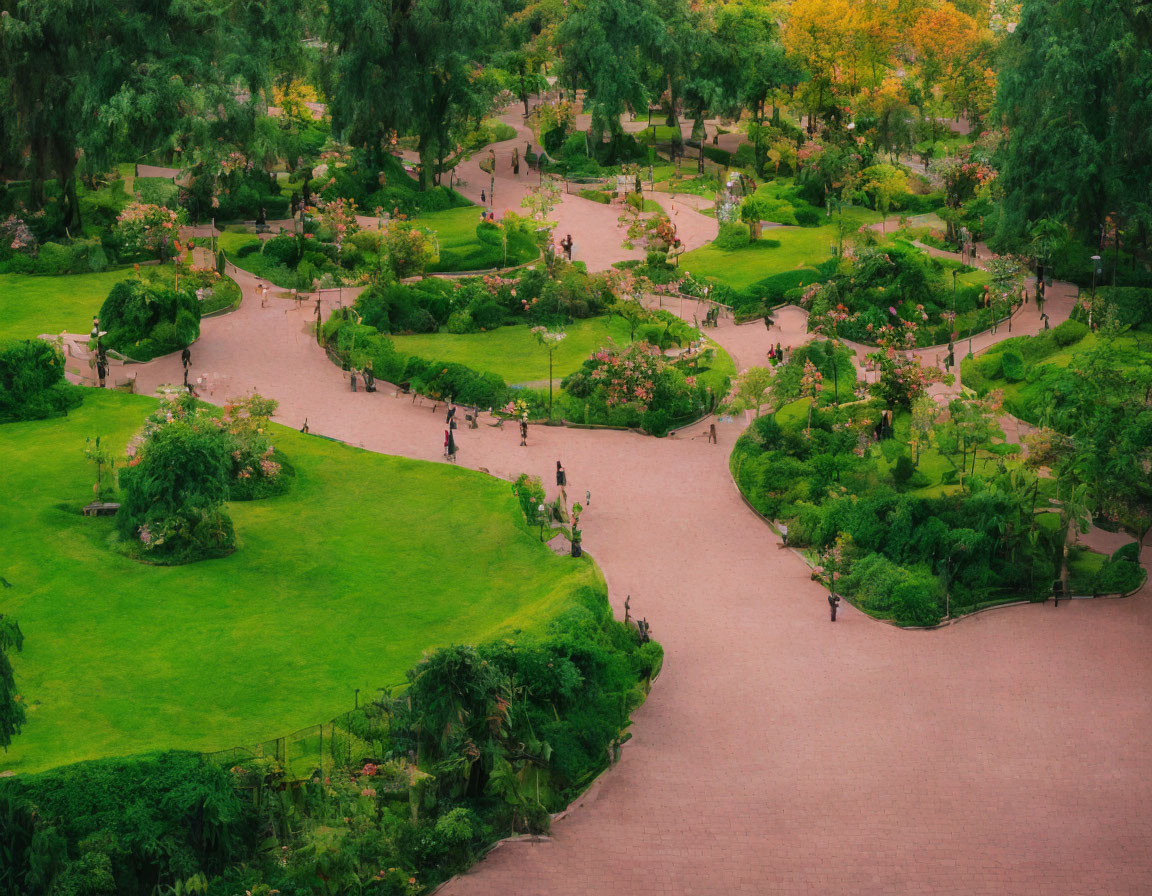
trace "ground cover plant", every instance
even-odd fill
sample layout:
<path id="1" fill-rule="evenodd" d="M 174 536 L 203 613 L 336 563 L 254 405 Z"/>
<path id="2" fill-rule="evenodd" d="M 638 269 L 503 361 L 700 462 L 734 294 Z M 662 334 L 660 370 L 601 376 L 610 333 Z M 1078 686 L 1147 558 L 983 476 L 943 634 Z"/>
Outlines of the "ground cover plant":
<path id="1" fill-rule="evenodd" d="M 0 514 L 8 542 L 3 561 L 5 610 L 18 618 L 29 643 L 13 664 L 31 719 L 4 758 L 3 769 L 27 772 L 85 759 L 173 748 L 212 750 L 264 740 L 330 718 L 353 703 L 352 690 L 398 684 L 425 649 L 453 643 L 480 643 L 513 631 L 539 632 L 568 608 L 581 587 L 600 582 L 591 561 L 557 557 L 539 543 L 507 485 L 470 471 L 376 455 L 274 426 L 271 438 L 297 470 L 291 491 L 262 501 L 228 503 L 239 549 L 229 556 L 175 568 L 143 565 L 110 549 L 116 520 L 82 518 L 77 509 L 92 498 L 96 470 L 85 456 L 86 439 L 101 435 L 101 444 L 125 446 L 157 405 L 152 399 L 93 390 L 69 417 L 0 426 L 0 452 L 9 462 L 11 497 Z M 92 687 L 77 688 L 60 668 L 80 670 Z"/>

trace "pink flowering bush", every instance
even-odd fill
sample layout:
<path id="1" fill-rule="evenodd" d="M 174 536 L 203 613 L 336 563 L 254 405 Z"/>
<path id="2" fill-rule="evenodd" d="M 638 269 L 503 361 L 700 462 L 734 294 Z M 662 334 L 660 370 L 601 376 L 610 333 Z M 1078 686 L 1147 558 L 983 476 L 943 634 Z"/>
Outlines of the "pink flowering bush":
<path id="1" fill-rule="evenodd" d="M 600 349 L 581 368 L 563 381 L 568 407 L 580 415 L 572 414 L 578 421 L 600 423 L 611 425 L 640 427 L 650 434 L 663 435 L 675 425 L 703 414 L 710 401 L 706 387 L 665 358 L 649 342 L 635 342 L 625 349 Z"/>
<path id="2" fill-rule="evenodd" d="M 38 248 L 38 242 L 32 231 L 25 222 L 14 214 L 10 214 L 6 219 L 0 221 L 0 250 L 35 256 Z"/>
<path id="3" fill-rule="evenodd" d="M 134 255 L 158 255 L 162 261 L 166 259 L 173 244 L 179 234 L 183 214 L 164 206 L 135 202 L 130 204 L 118 215 L 115 232 L 127 254 Z"/>

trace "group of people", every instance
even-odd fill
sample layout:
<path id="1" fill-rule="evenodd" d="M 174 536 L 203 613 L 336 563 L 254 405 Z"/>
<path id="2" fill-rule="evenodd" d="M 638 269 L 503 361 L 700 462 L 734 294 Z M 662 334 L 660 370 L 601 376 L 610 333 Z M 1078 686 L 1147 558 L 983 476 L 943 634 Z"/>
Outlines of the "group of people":
<path id="1" fill-rule="evenodd" d="M 782 348 L 780 343 L 778 342 L 775 347 L 770 347 L 768 354 L 768 359 L 773 365 L 786 363 L 785 351 Z"/>
<path id="2" fill-rule="evenodd" d="M 366 363 L 365 367 L 359 370 L 353 367 L 350 371 L 350 387 L 352 392 L 357 392 L 357 376 L 359 374 L 363 381 L 365 391 L 371 393 L 376 392 L 375 379 L 371 360 L 369 359 Z"/>

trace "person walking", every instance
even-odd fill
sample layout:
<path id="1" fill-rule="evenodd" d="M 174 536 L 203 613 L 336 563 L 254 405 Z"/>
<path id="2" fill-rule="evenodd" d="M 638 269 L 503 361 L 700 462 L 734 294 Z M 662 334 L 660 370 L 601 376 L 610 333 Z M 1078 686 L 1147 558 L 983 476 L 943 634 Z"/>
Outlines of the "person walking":
<path id="1" fill-rule="evenodd" d="M 556 463 L 556 483 L 558 487 L 566 487 L 566 473 L 562 466 L 561 462 L 558 460 Z"/>
<path id="2" fill-rule="evenodd" d="M 521 419 L 519 424 L 520 434 L 520 446 L 526 447 L 527 443 L 528 427 L 527 420 Z"/>
<path id="3" fill-rule="evenodd" d="M 100 388 L 105 388 L 105 382 L 107 371 L 107 367 L 103 360 L 98 358 L 96 365 L 96 369 Z"/>
<path id="4" fill-rule="evenodd" d="M 486 205 L 487 203 L 486 192 L 482 187 L 481 196 L 481 204 Z"/>
<path id="5" fill-rule="evenodd" d="M 181 361 L 184 369 L 187 371 L 190 365 L 190 349 L 186 345 L 181 352 Z"/>
<path id="6" fill-rule="evenodd" d="M 450 426 L 453 422 L 456 412 L 456 407 L 450 398 L 449 405 L 450 405 L 446 415 L 446 425 Z"/>
<path id="7" fill-rule="evenodd" d="M 830 606 L 830 614 L 832 623 L 836 621 L 838 605 L 840 601 L 840 597 L 830 592 L 827 599 Z"/>
<path id="8" fill-rule="evenodd" d="M 709 427 L 708 442 L 712 444 L 718 444 L 716 425 L 715 422 L 711 422 Z"/>
<path id="9" fill-rule="evenodd" d="M 353 368 L 350 372 L 350 388 L 353 393 L 357 392 L 357 371 Z"/>
<path id="10" fill-rule="evenodd" d="M 455 462 L 455 456 L 457 452 L 457 447 L 455 442 L 453 433 L 450 427 L 446 432 L 446 454 L 450 462 Z"/>

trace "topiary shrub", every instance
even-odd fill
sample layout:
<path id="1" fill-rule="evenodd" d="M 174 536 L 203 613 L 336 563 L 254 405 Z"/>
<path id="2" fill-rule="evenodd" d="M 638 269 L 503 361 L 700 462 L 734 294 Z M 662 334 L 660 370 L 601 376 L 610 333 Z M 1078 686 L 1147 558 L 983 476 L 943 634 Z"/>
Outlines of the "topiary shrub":
<path id="1" fill-rule="evenodd" d="M 748 225 L 736 222 L 721 225 L 717 236 L 712 245 L 719 249 L 729 251 L 746 248 L 750 242 L 750 234 Z"/>
<path id="2" fill-rule="evenodd" d="M 1072 345 L 1083 339 L 1090 330 L 1086 324 L 1073 320 L 1067 320 L 1053 329 L 1052 333 L 1057 344 L 1063 348 Z"/>
<path id="3" fill-rule="evenodd" d="M 894 482 L 899 486 L 903 486 L 907 484 L 915 472 L 915 467 L 912 460 L 907 454 L 901 453 L 897 458 L 891 473 Z"/>
<path id="4" fill-rule="evenodd" d="M 1010 350 L 1002 353 L 1000 357 L 1001 375 L 1010 382 L 1022 382 L 1026 376 L 1026 367 L 1023 358 L 1019 352 L 1014 350 Z"/>
<path id="5" fill-rule="evenodd" d="M 65 383 L 65 359 L 57 347 L 42 340 L 22 340 L 0 343 L 0 422 L 41 419 L 68 413 L 68 409 L 78 406 L 82 401 L 80 390 Z"/>
<path id="6" fill-rule="evenodd" d="M 106 330 L 105 345 L 137 361 L 142 361 L 186 347 L 199 337 L 200 305 L 192 288 L 184 287 L 178 292 L 166 286 L 131 277 L 114 285 L 99 312 L 100 325 Z"/>

